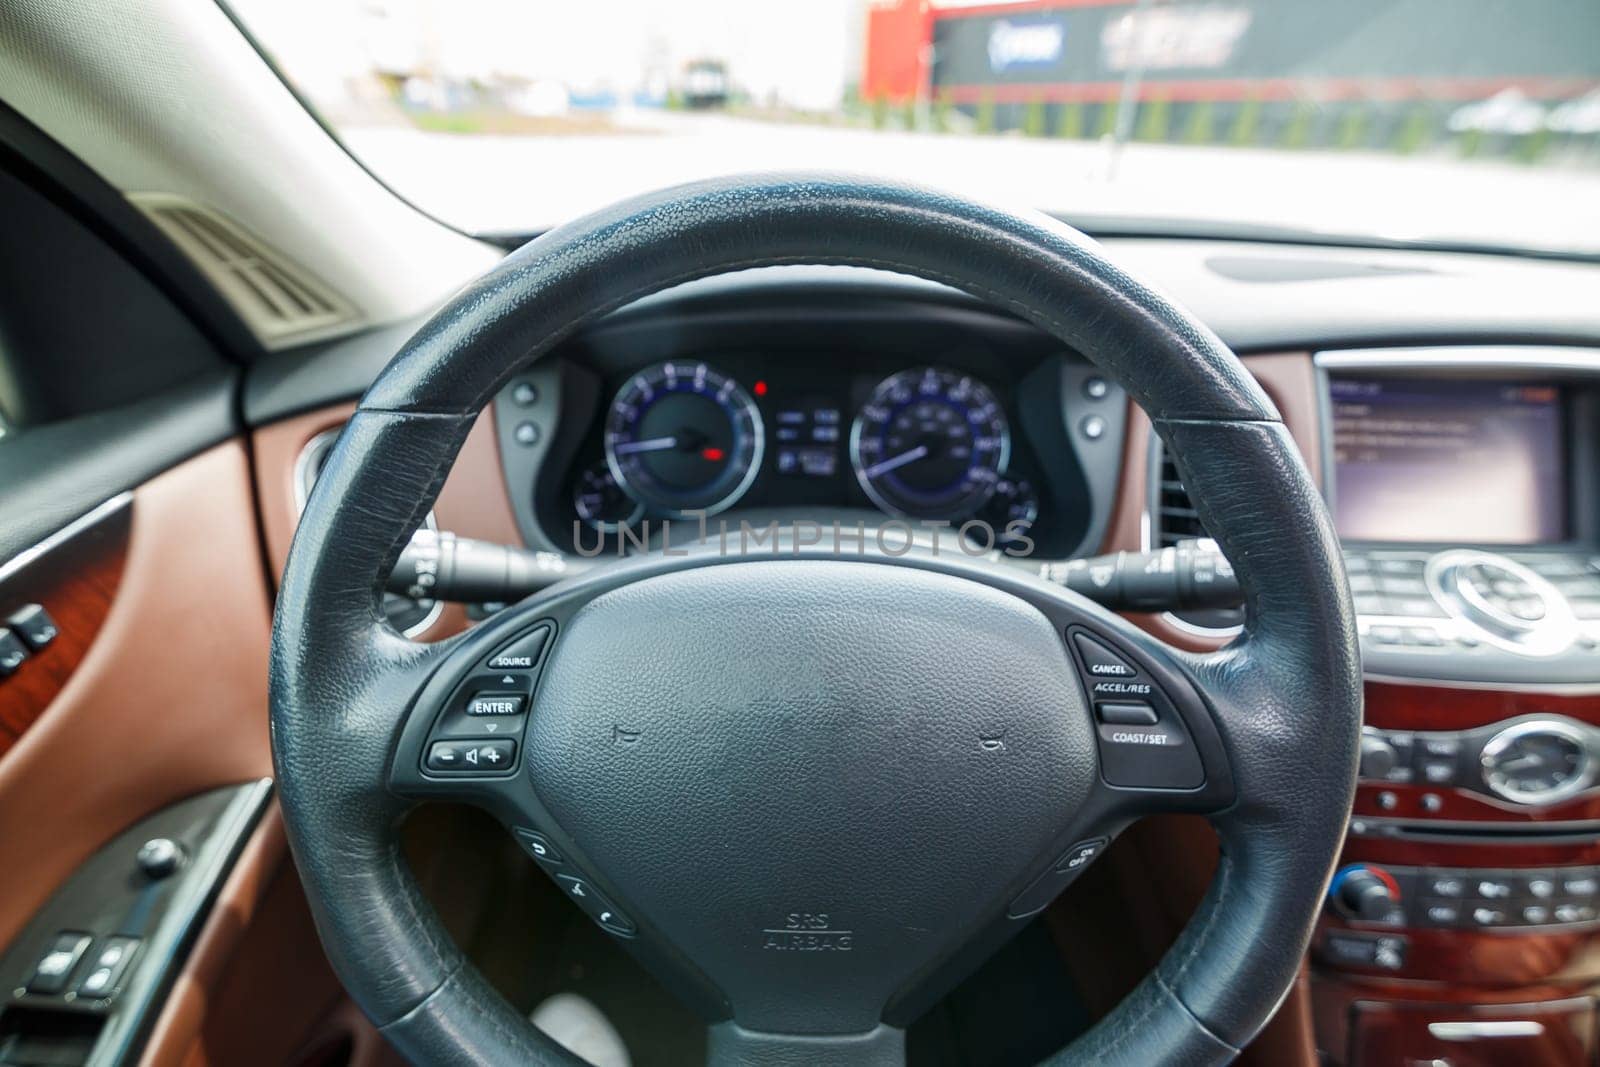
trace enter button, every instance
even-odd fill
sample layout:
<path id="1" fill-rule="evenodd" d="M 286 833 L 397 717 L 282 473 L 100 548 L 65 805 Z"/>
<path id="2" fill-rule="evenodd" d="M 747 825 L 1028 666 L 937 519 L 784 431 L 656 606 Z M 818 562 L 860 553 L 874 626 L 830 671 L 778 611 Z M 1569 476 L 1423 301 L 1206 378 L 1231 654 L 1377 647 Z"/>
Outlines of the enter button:
<path id="1" fill-rule="evenodd" d="M 1155 725 L 1158 721 L 1157 713 L 1149 704 L 1138 702 L 1108 702 L 1096 704 L 1096 713 L 1102 723 L 1116 725 Z"/>

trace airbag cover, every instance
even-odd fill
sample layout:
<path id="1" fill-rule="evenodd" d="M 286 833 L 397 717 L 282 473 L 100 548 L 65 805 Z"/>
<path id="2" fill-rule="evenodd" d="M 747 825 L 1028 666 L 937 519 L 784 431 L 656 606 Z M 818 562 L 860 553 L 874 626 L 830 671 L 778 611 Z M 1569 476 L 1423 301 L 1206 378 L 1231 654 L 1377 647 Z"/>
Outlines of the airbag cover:
<path id="1" fill-rule="evenodd" d="M 1096 770 L 1092 724 L 1060 635 L 1035 607 L 985 584 L 911 567 L 815 559 L 719 563 L 637 581 L 593 600 L 568 623 L 554 652 L 530 722 L 526 759 L 540 799 L 626 909 L 696 961 L 729 998 L 738 1021 L 748 1028 L 795 1033 L 870 1029 L 895 989 L 954 949 L 1005 905 L 1090 791 Z"/>

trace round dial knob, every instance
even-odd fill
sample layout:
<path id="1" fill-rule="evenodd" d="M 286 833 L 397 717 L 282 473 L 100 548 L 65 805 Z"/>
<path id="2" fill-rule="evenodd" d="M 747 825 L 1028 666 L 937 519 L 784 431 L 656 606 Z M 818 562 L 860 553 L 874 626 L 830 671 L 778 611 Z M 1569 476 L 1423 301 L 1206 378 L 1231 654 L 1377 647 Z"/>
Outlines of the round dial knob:
<path id="1" fill-rule="evenodd" d="M 1569 604 L 1550 582 L 1520 563 L 1497 554 L 1473 550 L 1448 550 L 1429 559 L 1424 576 L 1434 597 L 1458 618 L 1470 624 L 1494 645 L 1530 655 L 1552 655 L 1566 650 L 1576 638 L 1576 624 Z"/>
<path id="2" fill-rule="evenodd" d="M 136 862 L 141 871 L 150 879 L 157 880 L 164 878 L 176 871 L 183 861 L 185 855 L 181 845 L 169 838 L 154 838 L 145 842 L 136 855 Z"/>
<path id="3" fill-rule="evenodd" d="M 1329 895 L 1334 908 L 1344 916 L 1355 920 L 1394 923 L 1399 915 L 1399 889 L 1392 876 L 1381 868 L 1364 864 L 1347 867 L 1337 872 L 1330 887 Z"/>
<path id="4" fill-rule="evenodd" d="M 1361 740 L 1359 775 L 1362 779 L 1385 780 L 1397 764 L 1397 753 L 1393 746 L 1383 738 L 1374 734 L 1364 734 Z"/>
<path id="5" fill-rule="evenodd" d="M 1480 759 L 1484 783 L 1496 794 L 1514 802 L 1532 805 L 1548 805 L 1568 798 L 1591 786 L 1595 776 L 1595 760 L 1590 750 L 1588 733 L 1575 724 L 1557 719 L 1537 719 L 1515 723 L 1500 732 L 1484 746 Z"/>

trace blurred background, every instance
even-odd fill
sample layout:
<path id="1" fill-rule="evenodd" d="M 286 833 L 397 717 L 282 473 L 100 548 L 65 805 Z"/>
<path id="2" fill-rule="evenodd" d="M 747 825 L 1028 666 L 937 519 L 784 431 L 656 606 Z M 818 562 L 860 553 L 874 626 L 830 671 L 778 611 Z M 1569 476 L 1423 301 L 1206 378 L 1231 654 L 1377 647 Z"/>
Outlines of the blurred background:
<path id="1" fill-rule="evenodd" d="M 313 109 L 372 170 L 420 207 L 472 232 L 530 232 L 642 189 L 724 172 L 794 166 L 841 168 L 903 176 L 1085 219 L 1208 231 L 1260 227 L 1588 253 L 1600 251 L 1600 9 L 1596 0 L 1035 0 L 1002 4 L 931 0 L 588 0 L 232 0 L 232 11 Z"/>

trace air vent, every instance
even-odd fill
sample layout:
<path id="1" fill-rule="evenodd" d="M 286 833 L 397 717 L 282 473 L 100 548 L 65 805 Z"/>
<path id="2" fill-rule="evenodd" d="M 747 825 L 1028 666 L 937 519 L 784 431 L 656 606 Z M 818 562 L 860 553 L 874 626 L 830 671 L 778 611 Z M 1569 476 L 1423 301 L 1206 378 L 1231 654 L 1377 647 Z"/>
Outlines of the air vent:
<path id="1" fill-rule="evenodd" d="M 1160 438 L 1152 433 L 1150 440 L 1150 471 L 1152 479 L 1149 516 L 1150 548 L 1173 546 L 1183 541 L 1210 537 L 1199 517 L 1192 499 L 1180 479 L 1176 465 L 1166 451 Z M 1172 613 L 1168 618 L 1194 632 L 1212 636 L 1225 636 L 1237 630 L 1244 621 L 1243 611 L 1230 608 L 1218 608 Z"/>
<path id="2" fill-rule="evenodd" d="M 274 252 L 248 231 L 219 214 L 179 198 L 158 194 L 135 194 L 132 198 L 197 266 L 230 303 L 267 347 L 276 347 L 327 336 L 354 326 L 360 318 L 353 307 L 288 259 Z"/>
<path id="3" fill-rule="evenodd" d="M 1165 451 L 1159 438 L 1152 437 L 1151 447 L 1159 456 L 1156 466 L 1158 475 L 1154 504 L 1151 535 L 1152 547 L 1169 547 L 1182 541 L 1208 537 L 1191 498 L 1181 481 L 1174 461 Z"/>

